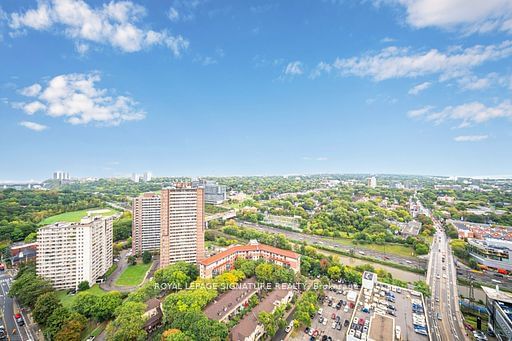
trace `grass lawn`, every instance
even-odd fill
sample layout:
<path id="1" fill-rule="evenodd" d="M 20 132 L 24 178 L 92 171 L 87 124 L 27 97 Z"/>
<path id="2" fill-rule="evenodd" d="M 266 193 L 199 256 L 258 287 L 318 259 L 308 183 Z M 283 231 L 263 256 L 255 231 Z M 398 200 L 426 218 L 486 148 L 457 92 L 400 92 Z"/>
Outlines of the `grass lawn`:
<path id="1" fill-rule="evenodd" d="M 88 212 L 100 210 L 97 214 L 104 216 L 109 216 L 114 214 L 118 211 L 111 209 L 93 208 L 91 209 L 81 210 L 77 211 L 67 212 L 49 217 L 45 218 L 39 225 L 45 225 L 52 224 L 58 222 L 79 222 L 83 217 L 87 216 Z"/>
<path id="2" fill-rule="evenodd" d="M 67 291 L 63 290 L 56 292 L 61 302 L 64 307 L 70 307 L 73 303 L 76 297 L 76 295 L 71 295 L 67 294 Z M 99 287 L 100 286 L 96 284 L 89 289 L 85 291 L 94 295 L 99 296 L 106 294 L 107 292 L 103 290 Z"/>
<path id="3" fill-rule="evenodd" d="M 352 239 L 340 238 L 334 238 L 334 241 L 342 245 L 348 246 L 352 246 L 357 248 L 376 251 L 380 252 L 387 253 L 403 257 L 410 257 L 417 256 L 413 248 L 409 246 L 398 244 L 387 244 L 383 245 L 371 244 L 356 244 L 352 243 Z"/>
<path id="4" fill-rule="evenodd" d="M 115 283 L 115 285 L 122 286 L 135 286 L 140 284 L 143 280 L 147 272 L 151 266 L 151 263 L 147 264 L 140 263 L 135 265 L 129 265 L 123 272 L 119 277 Z"/>

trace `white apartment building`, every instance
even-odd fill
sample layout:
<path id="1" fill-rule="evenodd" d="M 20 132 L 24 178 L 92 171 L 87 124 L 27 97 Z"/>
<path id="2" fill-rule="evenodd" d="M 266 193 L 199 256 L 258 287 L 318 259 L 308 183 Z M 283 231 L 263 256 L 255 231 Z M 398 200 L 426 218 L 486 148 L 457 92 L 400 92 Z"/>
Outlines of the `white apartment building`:
<path id="1" fill-rule="evenodd" d="M 153 193 L 144 193 L 138 197 L 134 198 L 132 204 L 132 250 L 133 254 L 140 254 L 146 251 L 158 251 L 160 247 L 161 219 L 161 202 L 160 195 Z"/>
<path id="2" fill-rule="evenodd" d="M 165 189 L 161 191 L 161 219 L 160 268 L 176 262 L 181 261 L 196 263 L 205 258 L 204 239 L 205 220 L 204 219 L 204 188 L 192 188 L 190 184 L 184 183 L 178 183 L 175 188 Z"/>
<path id="3" fill-rule="evenodd" d="M 377 186 L 377 181 L 376 177 L 370 177 L 367 179 L 367 183 L 368 187 L 372 188 L 376 188 Z"/>
<path id="4" fill-rule="evenodd" d="M 106 218 L 98 217 L 86 217 L 79 223 L 57 223 L 45 226 L 38 230 L 37 241 L 38 245 L 36 261 L 36 271 L 38 275 L 51 281 L 54 288 L 59 289 L 75 288 L 83 281 L 88 281 L 91 286 L 112 266 L 113 258 L 113 231 L 112 226 L 113 220 L 110 216 Z"/>

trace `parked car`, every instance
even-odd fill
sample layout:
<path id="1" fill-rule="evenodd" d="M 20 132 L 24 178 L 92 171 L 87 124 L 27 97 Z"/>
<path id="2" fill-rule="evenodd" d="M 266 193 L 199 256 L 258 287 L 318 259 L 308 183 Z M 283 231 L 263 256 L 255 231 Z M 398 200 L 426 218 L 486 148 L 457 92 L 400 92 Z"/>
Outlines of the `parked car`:
<path id="1" fill-rule="evenodd" d="M 21 314 L 17 313 L 15 315 L 16 324 L 17 322 L 18 326 L 23 326 L 25 323 L 23 317 L 22 318 Z"/>

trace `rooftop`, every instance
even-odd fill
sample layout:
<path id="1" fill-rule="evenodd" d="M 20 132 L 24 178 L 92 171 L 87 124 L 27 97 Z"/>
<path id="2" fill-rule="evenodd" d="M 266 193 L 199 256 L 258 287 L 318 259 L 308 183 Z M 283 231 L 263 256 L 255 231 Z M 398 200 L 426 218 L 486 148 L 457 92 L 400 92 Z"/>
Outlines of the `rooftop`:
<path id="1" fill-rule="evenodd" d="M 221 320 L 225 318 L 236 307 L 244 300 L 242 299 L 249 297 L 257 291 L 256 279 L 252 277 L 243 281 L 233 289 L 230 290 L 224 293 L 219 296 L 205 308 L 204 312 L 209 319 L 216 320 Z"/>
<path id="2" fill-rule="evenodd" d="M 275 302 L 283 299 L 290 291 L 286 289 L 275 289 L 266 296 L 257 306 L 253 308 L 251 312 L 246 315 L 231 331 L 232 340 L 245 340 L 245 338 L 251 335 L 259 324 L 258 318 L 257 318 L 260 312 L 272 312 L 276 306 L 275 307 Z"/>
<path id="3" fill-rule="evenodd" d="M 487 286 L 481 286 L 482 290 L 485 292 L 486 296 L 493 300 L 512 304 L 512 294 L 507 293 L 500 290 L 496 290 L 495 288 L 485 287 Z"/>
<path id="4" fill-rule="evenodd" d="M 286 250 L 263 244 L 257 243 L 245 245 L 239 245 L 233 246 L 217 254 L 210 257 L 199 262 L 202 265 L 209 265 L 226 257 L 232 254 L 237 252 L 258 251 L 258 250 L 270 252 L 292 258 L 299 258 L 299 254 L 289 250 Z"/>
<path id="5" fill-rule="evenodd" d="M 369 339 L 377 341 L 394 341 L 394 319 L 390 317 L 379 314 L 376 314 L 371 318 L 369 334 Z"/>

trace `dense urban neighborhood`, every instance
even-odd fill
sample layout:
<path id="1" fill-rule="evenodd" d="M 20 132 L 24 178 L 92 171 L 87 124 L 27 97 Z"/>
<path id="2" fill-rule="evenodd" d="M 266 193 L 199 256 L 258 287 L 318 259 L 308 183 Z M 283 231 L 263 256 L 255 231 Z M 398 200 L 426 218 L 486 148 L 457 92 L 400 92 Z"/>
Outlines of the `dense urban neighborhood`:
<path id="1" fill-rule="evenodd" d="M 255 340 L 260 339 L 321 340 L 438 340 L 504 337 L 512 330 L 512 325 L 504 324 L 512 301 L 512 267 L 510 261 L 512 227 L 506 225 L 512 216 L 512 183 L 507 180 L 477 180 L 466 178 L 338 175 L 193 179 L 152 177 L 147 173 L 144 179 L 59 179 L 58 175 L 38 185 L 4 185 L 0 195 L 0 209 L 2 244 L 2 290 L 4 294 L 4 335 L 11 339 L 96 340 Z"/>

